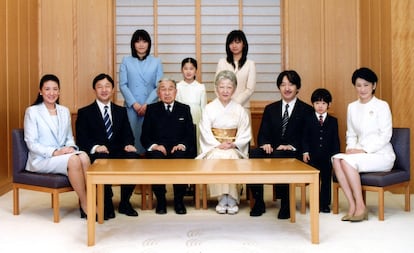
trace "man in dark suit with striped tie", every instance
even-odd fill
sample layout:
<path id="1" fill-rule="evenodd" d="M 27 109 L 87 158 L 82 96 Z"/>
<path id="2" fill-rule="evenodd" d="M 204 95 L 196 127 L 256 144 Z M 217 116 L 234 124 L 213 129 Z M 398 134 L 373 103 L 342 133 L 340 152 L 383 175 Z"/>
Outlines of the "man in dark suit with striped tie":
<path id="1" fill-rule="evenodd" d="M 250 154 L 250 158 L 287 158 L 291 157 L 299 159 L 302 159 L 302 137 L 305 118 L 313 112 L 313 108 L 309 105 L 298 99 L 297 95 L 301 86 L 301 79 L 297 72 L 293 70 L 287 70 L 280 73 L 277 79 L 276 83 L 281 95 L 282 99 L 270 104 L 265 107 L 261 123 L 258 134 L 257 144 L 258 148 L 251 150 Z M 281 199 L 281 206 L 278 215 L 278 219 L 286 219 L 290 218 L 289 200 L 289 192 L 288 185 L 279 183 L 276 187 L 276 197 Z M 250 216 L 261 216 L 265 211 L 265 206 L 263 196 L 263 185 L 249 185 L 256 203 L 250 212 Z"/>
<path id="2" fill-rule="evenodd" d="M 160 101 L 149 105 L 147 107 L 142 128 L 141 143 L 146 150 L 145 157 L 151 159 L 155 159 L 195 158 L 196 150 L 195 131 L 189 106 L 174 100 L 177 92 L 175 80 L 164 78 L 159 81 L 157 91 Z M 186 209 L 183 202 L 183 198 L 185 194 L 187 185 L 181 184 L 173 184 L 174 194 L 174 209 L 177 214 L 186 214 Z M 165 185 L 153 185 L 153 190 L 157 199 L 156 214 L 164 214 L 167 212 L 165 195 L 166 191 Z"/>
<path id="3" fill-rule="evenodd" d="M 94 78 L 92 86 L 96 96 L 96 101 L 89 105 L 78 110 L 76 125 L 76 137 L 77 143 L 80 149 L 88 153 L 92 163 L 95 159 L 104 158 L 137 158 L 139 157 L 134 146 L 134 139 L 125 108 L 117 105 L 111 102 L 114 92 L 114 81 L 108 74 L 100 74 Z M 135 211 L 130 203 L 130 198 L 136 185 L 121 185 L 121 197 L 118 209 L 120 213 L 130 216 L 138 216 L 138 213 Z M 111 185 L 105 185 L 104 202 L 104 218 L 109 219 L 114 218 L 115 214 L 112 199 L 113 194 Z"/>

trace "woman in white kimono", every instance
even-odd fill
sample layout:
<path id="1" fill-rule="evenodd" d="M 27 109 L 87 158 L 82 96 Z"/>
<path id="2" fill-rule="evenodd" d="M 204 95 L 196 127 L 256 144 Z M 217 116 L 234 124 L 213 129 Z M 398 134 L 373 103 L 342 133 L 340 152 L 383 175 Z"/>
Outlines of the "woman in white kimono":
<path id="1" fill-rule="evenodd" d="M 71 116 L 68 108 L 59 104 L 60 85 L 59 80 L 55 75 L 48 74 L 43 76 L 40 82 L 39 93 L 37 99 L 34 104 L 26 109 L 24 120 L 24 138 L 29 150 L 28 158 L 25 170 L 34 172 L 43 173 L 62 174 L 68 176 L 70 182 L 73 188 L 79 197 L 80 211 L 81 218 L 86 218 L 86 210 L 87 206 L 86 195 L 86 171 L 90 165 L 90 161 L 88 155 L 84 152 L 79 150 L 75 144 L 72 132 L 71 120 Z"/>
<path id="2" fill-rule="evenodd" d="M 359 173 L 364 172 L 383 172 L 392 170 L 395 159 L 395 154 L 390 141 L 392 134 L 392 117 L 390 109 L 387 102 L 379 99 L 374 96 L 375 90 L 377 86 L 377 76 L 373 71 L 367 68 L 360 68 L 353 73 L 352 82 L 358 94 L 359 99 L 349 104 L 347 114 L 346 149 L 345 153 L 335 154 L 332 159 L 334 171 L 339 183 L 343 190 L 349 205 L 348 213 L 342 219 L 342 221 L 361 221 L 368 218 L 368 211 L 363 200 L 360 177 Z"/>
<path id="3" fill-rule="evenodd" d="M 227 70 L 218 73 L 215 80 L 215 90 L 217 98 L 208 104 L 206 106 L 199 125 L 200 129 L 200 140 L 201 154 L 196 158 L 201 159 L 233 159 L 248 158 L 248 149 L 251 138 L 251 128 L 248 114 L 244 108 L 238 103 L 234 102 L 231 98 L 237 87 L 237 79 L 234 73 Z M 216 211 L 221 214 L 234 214 L 238 212 L 239 194 L 238 188 L 236 184 L 214 184 L 209 187 L 211 197 L 218 197 L 218 204 L 216 207 Z"/>

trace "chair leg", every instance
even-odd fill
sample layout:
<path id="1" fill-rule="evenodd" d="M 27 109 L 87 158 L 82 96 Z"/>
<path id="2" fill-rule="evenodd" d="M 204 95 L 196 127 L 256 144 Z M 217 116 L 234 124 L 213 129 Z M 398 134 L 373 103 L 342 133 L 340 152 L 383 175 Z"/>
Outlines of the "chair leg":
<path id="1" fill-rule="evenodd" d="M 141 209 L 144 210 L 151 210 L 152 208 L 153 196 L 152 189 L 151 185 L 140 185 L 141 189 Z"/>
<path id="2" fill-rule="evenodd" d="M 408 212 L 410 211 L 410 188 L 408 183 L 405 187 L 405 211 Z"/>
<path id="3" fill-rule="evenodd" d="M 378 213 L 379 211 L 378 218 L 381 221 L 385 220 L 384 219 L 384 190 L 385 189 L 381 188 L 378 193 L 378 207 L 379 209 Z"/>
<path id="4" fill-rule="evenodd" d="M 54 216 L 54 221 L 55 223 L 59 223 L 60 218 L 59 215 L 59 193 L 56 191 L 51 194 L 52 196 L 52 204 Z"/>
<path id="5" fill-rule="evenodd" d="M 195 197 L 195 207 L 197 210 L 200 209 L 200 186 L 197 184 L 195 184 L 195 193 L 194 191 Z"/>
<path id="6" fill-rule="evenodd" d="M 338 214 L 339 205 L 338 201 L 339 201 L 338 197 L 339 187 L 339 183 L 334 182 L 333 184 L 333 188 L 332 192 L 333 198 L 332 210 L 333 214 Z"/>
<path id="7" fill-rule="evenodd" d="M 14 186 L 13 189 L 13 214 L 15 215 L 19 215 L 19 188 Z"/>
<path id="8" fill-rule="evenodd" d="M 202 188 L 203 194 L 202 192 L 203 196 L 203 209 L 207 209 L 207 184 L 203 184 L 203 190 Z"/>
<path id="9" fill-rule="evenodd" d="M 252 191 L 250 187 L 248 187 L 247 190 L 248 197 L 249 201 L 250 209 L 252 209 L 255 203 L 255 197 L 254 199 Z"/>

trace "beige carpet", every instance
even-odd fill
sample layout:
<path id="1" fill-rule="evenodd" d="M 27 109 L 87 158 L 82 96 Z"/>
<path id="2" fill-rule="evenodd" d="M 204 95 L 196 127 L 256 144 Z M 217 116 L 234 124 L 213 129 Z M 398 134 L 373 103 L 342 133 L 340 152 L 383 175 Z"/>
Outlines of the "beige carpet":
<path id="1" fill-rule="evenodd" d="M 0 197 L 0 252 L 97 252 L 101 253 L 112 252 L 181 252 L 185 253 L 206 252 L 235 252 L 239 253 L 250 252 L 350 252 L 354 253 L 361 252 L 412 252 L 414 248 L 414 212 L 403 212 L 403 195 L 386 194 L 385 221 L 381 222 L 377 220 L 376 194 L 368 193 L 369 220 L 361 223 L 340 222 L 341 215 L 320 214 L 320 244 L 314 246 L 310 241 L 310 229 L 308 212 L 305 216 L 297 212 L 297 223 L 276 219 L 279 203 L 270 201 L 271 193 L 267 191 L 267 212 L 261 217 L 249 217 L 247 202 L 243 201 L 240 212 L 236 215 L 219 215 L 214 212 L 214 201 L 210 201 L 210 208 L 206 210 L 195 210 L 190 197 L 186 198 L 188 214 L 181 216 L 175 214 L 170 204 L 168 208 L 168 215 L 155 215 L 154 210 L 144 212 L 139 209 L 140 195 L 134 195 L 132 201 L 139 213 L 139 217 L 129 217 L 116 213 L 116 218 L 96 226 L 96 246 L 87 247 L 87 235 L 86 220 L 80 219 L 75 192 L 61 194 L 61 222 L 56 224 L 52 221 L 53 212 L 50 208 L 50 196 L 46 194 L 22 190 L 20 199 L 21 213 L 18 217 L 12 214 L 12 191 Z M 117 205 L 119 194 L 119 187 L 115 187 L 115 205 Z M 344 198 L 340 194 L 340 206 L 345 210 Z"/>

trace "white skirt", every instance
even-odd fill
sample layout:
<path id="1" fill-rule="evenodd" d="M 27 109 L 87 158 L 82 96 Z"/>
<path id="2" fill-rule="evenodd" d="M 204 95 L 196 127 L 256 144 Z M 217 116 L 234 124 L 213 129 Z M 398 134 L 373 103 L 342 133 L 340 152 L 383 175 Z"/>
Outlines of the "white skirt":
<path id="1" fill-rule="evenodd" d="M 342 153 L 338 153 L 331 158 L 334 159 L 341 159 L 345 160 L 348 164 L 359 172 L 359 173 L 364 172 L 386 172 L 391 170 L 394 164 L 395 159 L 395 155 L 380 154 L 376 153 L 346 154 Z"/>

